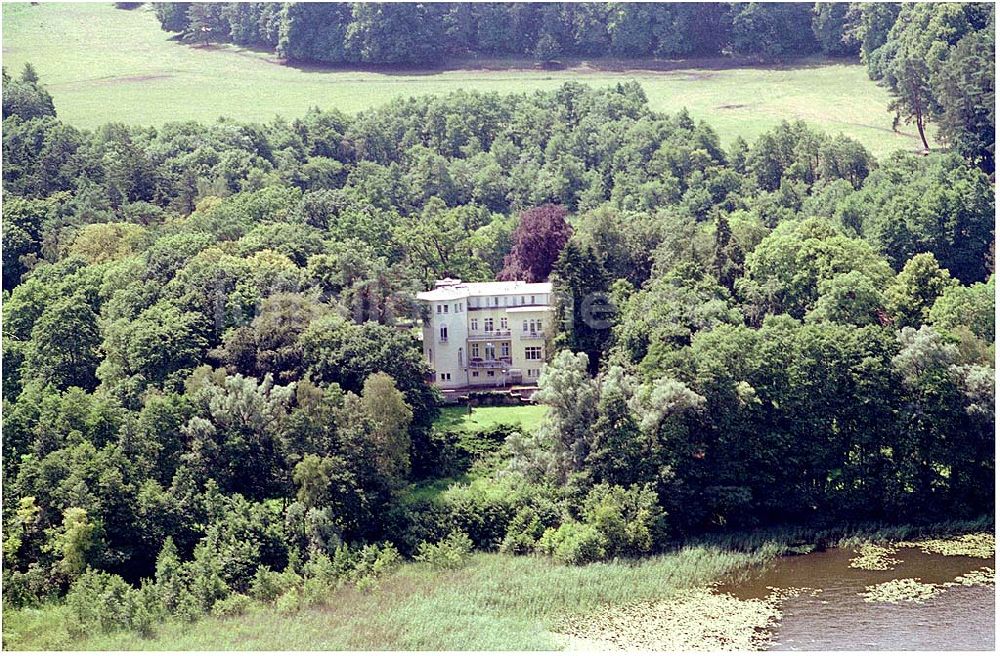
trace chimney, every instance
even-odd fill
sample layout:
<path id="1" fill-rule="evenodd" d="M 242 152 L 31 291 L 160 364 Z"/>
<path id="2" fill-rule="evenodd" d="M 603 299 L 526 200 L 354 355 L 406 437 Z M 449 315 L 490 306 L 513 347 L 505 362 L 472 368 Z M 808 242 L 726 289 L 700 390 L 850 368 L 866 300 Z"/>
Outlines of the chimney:
<path id="1" fill-rule="evenodd" d="M 443 287 L 448 287 L 455 286 L 461 284 L 462 280 L 455 278 L 447 278 L 443 279 L 437 280 L 436 279 L 434 287 L 435 289 Z"/>

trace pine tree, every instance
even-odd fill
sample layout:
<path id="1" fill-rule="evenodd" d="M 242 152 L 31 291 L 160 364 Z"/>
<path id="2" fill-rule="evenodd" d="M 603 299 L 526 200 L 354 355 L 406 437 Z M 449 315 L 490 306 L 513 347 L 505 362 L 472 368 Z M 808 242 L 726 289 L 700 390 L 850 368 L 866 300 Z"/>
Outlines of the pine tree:
<path id="1" fill-rule="evenodd" d="M 596 372 L 600 359 L 611 337 L 611 319 L 614 311 L 609 302 L 608 292 L 610 276 L 590 246 L 582 247 L 571 241 L 567 244 L 553 268 L 554 283 L 553 288 L 556 295 L 556 316 L 559 329 L 555 341 L 557 348 L 567 348 L 575 352 L 584 352 L 589 356 L 591 372 Z"/>

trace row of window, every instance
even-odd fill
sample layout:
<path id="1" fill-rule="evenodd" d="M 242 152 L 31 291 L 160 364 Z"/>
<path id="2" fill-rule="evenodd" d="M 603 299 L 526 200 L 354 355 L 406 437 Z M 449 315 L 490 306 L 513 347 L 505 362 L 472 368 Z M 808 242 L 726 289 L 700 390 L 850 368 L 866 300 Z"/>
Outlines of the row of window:
<path id="1" fill-rule="evenodd" d="M 539 334 L 543 331 L 542 320 L 523 321 L 523 332 L 530 334 Z M 439 328 L 440 342 L 448 342 L 448 326 L 442 323 Z M 487 332 L 493 332 L 493 323 L 491 318 L 484 321 L 484 330 Z M 471 331 L 478 331 L 478 322 L 472 319 L 471 326 Z M 505 318 L 500 321 L 501 330 L 507 330 L 507 322 Z"/>
<path id="2" fill-rule="evenodd" d="M 505 296 L 503 297 L 492 297 L 492 303 L 490 302 L 490 298 L 484 298 L 483 306 L 492 306 L 497 307 L 501 306 L 516 305 L 518 304 L 518 297 L 514 296 L 510 297 Z M 525 296 L 520 296 L 520 301 L 519 305 L 533 305 L 537 304 L 536 297 L 535 295 Z"/>
<path id="3" fill-rule="evenodd" d="M 489 317 L 483 319 L 483 331 L 490 332 L 494 330 L 494 319 Z M 479 330 L 479 318 L 472 318 L 470 321 L 470 330 L 475 332 Z M 499 320 L 499 330 L 508 330 L 508 322 L 507 317 L 501 317 Z"/>
<path id="4" fill-rule="evenodd" d="M 483 351 L 487 360 L 492 360 L 496 359 L 496 347 L 492 344 L 485 344 L 483 347 Z M 510 346 L 509 342 L 500 342 L 500 351 L 501 357 L 510 357 Z M 470 345 L 470 357 L 475 358 L 480 358 L 480 343 L 474 343 Z"/>
<path id="5" fill-rule="evenodd" d="M 443 304 L 437 304 L 436 309 L 436 314 L 445 314 L 449 313 L 449 306 L 452 307 L 454 312 L 457 313 L 462 312 L 464 304 L 461 302 L 454 304 L 450 306 L 447 303 Z"/>
<path id="6" fill-rule="evenodd" d="M 448 314 L 450 310 L 455 313 L 463 312 L 464 308 L 464 302 L 460 302 L 452 304 L 445 303 L 436 305 L 436 314 Z M 536 305 L 536 295 L 520 296 L 520 305 Z M 485 307 L 493 306 L 496 307 L 501 307 L 500 297 L 492 297 L 492 304 L 490 303 L 489 298 L 485 299 Z M 503 306 L 509 306 L 508 297 L 503 297 Z M 512 297 L 514 301 L 516 304 L 516 297 Z M 526 301 L 530 298 L 530 303 Z"/>
<path id="7" fill-rule="evenodd" d="M 543 332 L 543 321 L 540 319 L 522 320 L 522 332 L 535 334 Z M 483 330 L 491 333 L 494 329 L 494 322 L 493 318 L 483 318 Z M 470 330 L 474 332 L 479 332 L 479 318 L 472 318 L 470 321 Z M 502 316 L 499 320 L 499 330 L 508 330 L 508 319 Z"/>
<path id="8" fill-rule="evenodd" d="M 484 356 L 486 360 L 496 360 L 496 346 L 493 344 L 485 344 L 481 350 L 479 343 L 473 343 L 470 347 L 470 357 L 477 358 Z M 536 346 L 531 347 L 525 347 L 525 360 L 534 361 L 542 360 L 542 347 Z M 500 343 L 500 357 L 505 358 L 510 357 L 510 345 L 507 341 Z M 446 328 L 442 326 L 442 341 L 447 341 Z M 462 349 L 459 349 L 459 357 L 460 365 L 464 366 L 464 362 L 462 356 Z M 432 350 L 428 349 L 428 356 L 430 363 L 433 364 Z"/>

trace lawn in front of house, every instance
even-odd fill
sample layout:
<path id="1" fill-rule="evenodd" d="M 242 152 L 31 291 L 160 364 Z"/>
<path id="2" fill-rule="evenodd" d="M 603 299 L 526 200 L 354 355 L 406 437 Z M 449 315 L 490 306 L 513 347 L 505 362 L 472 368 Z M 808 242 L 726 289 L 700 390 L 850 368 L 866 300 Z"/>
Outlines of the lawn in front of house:
<path id="1" fill-rule="evenodd" d="M 441 414 L 434 424 L 437 429 L 451 431 L 480 430 L 501 424 L 510 424 L 519 425 L 524 431 L 533 431 L 537 429 L 541 422 L 546 409 L 545 405 L 524 405 L 508 406 L 474 407 L 471 414 L 465 405 L 449 406 L 441 408 Z"/>

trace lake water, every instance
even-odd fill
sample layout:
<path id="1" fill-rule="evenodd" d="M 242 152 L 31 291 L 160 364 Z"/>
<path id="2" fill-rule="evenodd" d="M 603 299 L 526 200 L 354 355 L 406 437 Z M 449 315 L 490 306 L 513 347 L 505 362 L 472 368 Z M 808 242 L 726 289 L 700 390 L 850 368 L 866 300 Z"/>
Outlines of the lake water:
<path id="1" fill-rule="evenodd" d="M 995 587 L 950 586 L 934 598 L 923 602 L 872 603 L 859 596 L 867 586 L 897 579 L 914 578 L 924 583 L 941 584 L 985 566 L 995 567 L 995 560 L 924 553 L 918 549 L 901 548 L 893 557 L 902 561 L 889 571 L 873 571 L 849 568 L 849 561 L 856 555 L 853 550 L 837 548 L 805 555 L 780 558 L 765 570 L 751 574 L 743 580 L 719 586 L 718 590 L 743 599 L 767 597 L 772 591 L 767 587 L 819 589 L 823 592 L 802 594 L 781 602 L 782 618 L 773 632 L 772 650 L 993 650 L 995 643 Z"/>

